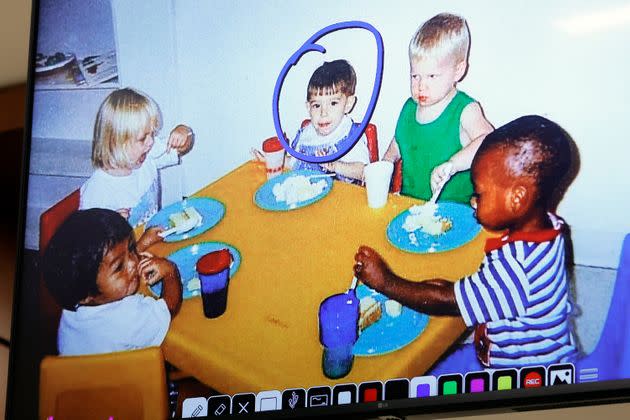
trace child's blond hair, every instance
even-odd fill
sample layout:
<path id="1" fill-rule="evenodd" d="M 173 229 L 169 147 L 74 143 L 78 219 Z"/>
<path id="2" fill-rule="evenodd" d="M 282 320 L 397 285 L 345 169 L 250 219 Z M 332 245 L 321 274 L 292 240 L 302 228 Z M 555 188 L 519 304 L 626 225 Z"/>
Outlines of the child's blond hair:
<path id="1" fill-rule="evenodd" d="M 131 168 L 131 163 L 128 156 L 128 150 L 131 140 L 148 131 L 157 131 L 161 126 L 161 115 L 158 105 L 149 97 L 129 87 L 112 92 L 101 105 L 96 118 L 93 137 L 92 160 L 94 168 L 109 169 Z"/>
<path id="2" fill-rule="evenodd" d="M 470 35 L 468 26 L 465 19 L 457 15 L 446 13 L 442 13 L 433 17 L 424 23 L 416 32 L 412 38 L 409 45 L 409 59 L 412 61 L 425 57 L 440 59 L 448 58 L 453 60 L 457 63 L 463 62 L 467 62 L 470 43 Z"/>

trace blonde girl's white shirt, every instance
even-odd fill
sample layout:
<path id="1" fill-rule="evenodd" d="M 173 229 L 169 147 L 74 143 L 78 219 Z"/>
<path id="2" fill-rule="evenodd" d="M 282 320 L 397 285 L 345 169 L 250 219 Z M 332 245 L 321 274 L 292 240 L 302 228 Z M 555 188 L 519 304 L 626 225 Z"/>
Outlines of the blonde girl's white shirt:
<path id="1" fill-rule="evenodd" d="M 179 156 L 175 150 L 166 151 L 166 143 L 160 139 L 155 142 L 145 161 L 140 168 L 132 170 L 131 174 L 124 176 L 113 176 L 101 169 L 96 169 L 89 179 L 85 182 L 80 191 L 80 202 L 79 209 L 102 208 L 113 210 L 130 209 L 129 223 L 133 227 L 146 223 L 159 209 L 161 189 L 158 170 L 162 168 L 178 164 Z"/>

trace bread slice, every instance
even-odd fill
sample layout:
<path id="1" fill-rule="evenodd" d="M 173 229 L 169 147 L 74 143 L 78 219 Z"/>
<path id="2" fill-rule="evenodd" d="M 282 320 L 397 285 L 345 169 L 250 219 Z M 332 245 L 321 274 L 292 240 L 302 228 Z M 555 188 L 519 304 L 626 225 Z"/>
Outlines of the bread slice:
<path id="1" fill-rule="evenodd" d="M 382 307 L 380 302 L 370 296 L 366 296 L 360 300 L 360 313 L 358 327 L 359 325 L 359 331 L 361 332 L 378 321 L 382 315 Z"/>

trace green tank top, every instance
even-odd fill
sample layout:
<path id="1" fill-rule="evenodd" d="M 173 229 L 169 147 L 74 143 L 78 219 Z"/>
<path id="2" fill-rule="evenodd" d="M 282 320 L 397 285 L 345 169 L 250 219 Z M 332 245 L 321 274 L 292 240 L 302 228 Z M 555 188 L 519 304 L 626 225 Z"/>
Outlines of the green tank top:
<path id="1" fill-rule="evenodd" d="M 416 120 L 416 114 L 417 104 L 409 97 L 402 109 L 396 126 L 395 137 L 398 144 L 402 160 L 403 177 L 401 194 L 412 196 L 424 200 L 429 200 L 432 195 L 430 184 L 431 173 L 434 168 L 450 159 L 455 153 L 462 149 L 460 138 L 460 120 L 463 109 L 474 100 L 465 93 L 458 91 L 439 117 L 432 122 L 425 124 L 419 124 Z M 440 196 L 438 201 L 452 201 L 464 203 L 469 203 L 473 190 L 469 169 L 455 174 L 446 184 Z"/>

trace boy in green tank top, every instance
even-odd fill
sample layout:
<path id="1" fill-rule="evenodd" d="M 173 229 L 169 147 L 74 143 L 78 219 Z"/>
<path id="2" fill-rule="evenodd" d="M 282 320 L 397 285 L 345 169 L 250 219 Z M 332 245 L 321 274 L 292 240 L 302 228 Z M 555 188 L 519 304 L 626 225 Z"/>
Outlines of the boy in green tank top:
<path id="1" fill-rule="evenodd" d="M 456 88 L 456 84 L 463 78 L 467 70 L 470 35 L 466 21 L 459 16 L 443 13 L 435 16 L 423 24 L 416 32 L 410 42 L 409 48 L 411 97 L 405 102 L 399 116 L 394 138 L 382 159 L 394 162 L 402 159 L 402 194 L 429 201 L 434 191 L 441 189 L 440 200 L 468 203 L 473 191 L 470 175 L 470 169 L 473 157 L 486 135 L 494 129 L 486 119 L 478 102 Z"/>

